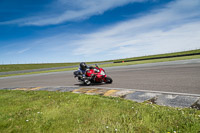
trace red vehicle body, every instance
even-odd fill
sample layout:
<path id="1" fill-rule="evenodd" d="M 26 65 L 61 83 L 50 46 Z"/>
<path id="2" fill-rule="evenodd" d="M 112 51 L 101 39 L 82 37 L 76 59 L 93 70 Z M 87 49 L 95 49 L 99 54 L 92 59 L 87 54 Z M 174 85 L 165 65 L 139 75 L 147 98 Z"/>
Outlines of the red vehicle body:
<path id="1" fill-rule="evenodd" d="M 112 78 L 108 77 L 106 74 L 104 69 L 100 68 L 96 65 L 96 67 L 88 69 L 85 74 L 87 76 L 83 76 L 82 73 L 81 75 L 79 71 L 75 71 L 74 74 L 76 78 L 77 76 L 80 82 L 81 80 L 84 84 L 89 85 L 92 83 L 106 83 L 111 84 L 112 82 Z"/>

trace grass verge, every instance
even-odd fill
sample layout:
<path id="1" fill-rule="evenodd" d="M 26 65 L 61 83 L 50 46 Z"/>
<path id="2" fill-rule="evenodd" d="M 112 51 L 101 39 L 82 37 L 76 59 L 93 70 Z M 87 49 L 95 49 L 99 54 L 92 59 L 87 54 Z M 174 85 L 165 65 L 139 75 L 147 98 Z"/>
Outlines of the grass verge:
<path id="1" fill-rule="evenodd" d="M 128 58 L 123 59 L 113 60 L 114 62 L 123 61 L 135 60 L 139 60 L 144 59 L 142 60 L 146 59 L 147 60 L 148 59 L 162 57 L 177 56 L 192 54 L 199 54 L 200 53 L 200 49 L 196 49 L 196 50 L 185 51 L 181 52 L 168 53 L 164 54 L 153 55 L 145 56 L 138 57 Z"/>
<path id="2" fill-rule="evenodd" d="M 61 67 L 70 66 L 79 65 L 79 63 L 46 63 L 42 64 L 16 64 L 4 65 L 0 65 L 0 72 L 6 72 L 13 71 L 28 70 L 37 69 L 48 68 Z"/>
<path id="3" fill-rule="evenodd" d="M 174 61 L 181 60 L 196 59 L 200 59 L 200 55 L 193 55 L 195 56 L 190 56 L 178 57 L 170 58 L 156 59 L 151 60 L 137 61 L 130 62 L 118 63 L 109 64 L 99 65 L 102 67 L 107 67 L 118 66 L 133 65 L 139 64 L 152 63 L 161 62 Z"/>
<path id="4" fill-rule="evenodd" d="M 0 75 L 0 77 L 4 77 L 15 76 L 25 75 L 36 74 L 46 73 L 55 72 L 68 71 L 73 70 L 77 70 L 78 68 L 79 67 L 75 67 L 73 68 L 68 68 L 60 69 L 52 70 L 42 71 L 34 72 L 22 73 L 14 74 Z"/>
<path id="5" fill-rule="evenodd" d="M 20 91 L 0 90 L 0 129 L 1 133 L 18 132 L 63 132 L 79 132 L 84 133 L 89 132 L 93 133 L 100 132 L 130 132 L 128 133 L 153 132 L 158 133 L 162 132 L 166 133 L 168 132 L 172 133 L 187 132 L 196 132 L 200 131 L 200 110 L 173 108 L 144 103 L 138 103 L 131 101 L 118 98 L 105 97 L 101 96 L 94 96 L 82 94 L 75 94 L 68 92 L 58 92 L 36 91 Z"/>

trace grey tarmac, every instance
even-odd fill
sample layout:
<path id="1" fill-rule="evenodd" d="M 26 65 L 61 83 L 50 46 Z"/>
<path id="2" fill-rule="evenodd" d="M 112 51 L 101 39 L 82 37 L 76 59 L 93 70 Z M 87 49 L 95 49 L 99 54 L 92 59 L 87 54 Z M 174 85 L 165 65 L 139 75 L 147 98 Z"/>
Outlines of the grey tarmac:
<path id="1" fill-rule="evenodd" d="M 168 92 L 183 93 L 196 94 L 200 94 L 200 59 L 195 59 L 191 60 L 173 61 L 169 62 L 153 63 L 136 65 L 124 66 L 105 68 L 107 75 L 112 77 L 114 82 L 111 84 L 95 84 L 91 87 L 101 87 L 118 88 L 135 89 L 140 90 L 159 91 Z M 73 76 L 73 71 L 65 71 L 63 72 L 59 72 L 39 74 L 4 77 L 0 78 L 0 88 L 24 87 L 41 86 L 75 86 L 79 87 L 82 86 Z"/>
<path id="2" fill-rule="evenodd" d="M 200 107 L 200 59 L 195 59 L 191 60 L 187 60 L 166 62 L 144 64 L 124 66 L 105 68 L 107 75 L 111 76 L 114 82 L 111 84 L 96 84 L 89 86 L 84 86 L 77 81 L 73 76 L 73 71 L 58 72 L 50 73 L 17 76 L 7 77 L 0 78 L 0 89 L 14 89 L 18 88 L 22 90 L 27 87 L 31 88 L 33 87 L 40 88 L 37 90 L 58 91 L 71 91 L 76 93 L 97 94 L 108 96 L 119 96 L 131 100 L 139 102 L 148 101 L 160 105 L 176 107 L 193 107 L 199 109 Z"/>

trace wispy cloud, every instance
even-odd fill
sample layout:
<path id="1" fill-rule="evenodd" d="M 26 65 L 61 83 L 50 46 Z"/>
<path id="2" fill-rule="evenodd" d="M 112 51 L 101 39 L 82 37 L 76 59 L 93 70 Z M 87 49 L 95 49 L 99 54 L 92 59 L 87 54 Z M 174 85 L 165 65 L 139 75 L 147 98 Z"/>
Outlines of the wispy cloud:
<path id="1" fill-rule="evenodd" d="M 16 56 L 22 55 L 28 51 L 32 49 L 30 48 L 20 48 L 22 49 L 18 48 L 20 49 L 9 50 L 8 52 L 7 48 L 5 51 L 1 51 L 3 52 L 1 53 L 0 54 L 13 57 L 18 57 Z M 9 47 L 13 45 L 13 44 L 9 45 L 7 46 Z M 6 48 L 2 49 L 4 50 Z M 16 45 L 15 43 L 14 45 Z"/>
<path id="2" fill-rule="evenodd" d="M 74 50 L 74 55 L 81 55 L 88 56 L 92 55 L 99 54 L 103 55 L 103 53 L 107 55 L 112 56 L 112 58 L 116 58 L 126 56 L 139 56 L 149 54 L 153 54 L 178 51 L 191 49 L 200 48 L 200 37 L 199 39 L 200 31 L 200 13 L 199 9 L 200 5 L 200 0 L 187 1 L 189 0 L 178 0 L 169 4 L 163 9 L 155 10 L 148 14 L 144 16 L 124 22 L 118 24 L 110 27 L 106 27 L 100 31 L 82 36 L 82 39 L 74 43 L 78 48 Z"/>
<path id="3" fill-rule="evenodd" d="M 147 1 L 149 0 L 94 0 L 89 0 L 85 1 L 81 0 L 72 0 L 74 1 L 68 0 L 57 0 L 53 3 L 54 4 L 48 7 L 52 7 L 52 8 L 48 10 L 52 10 L 44 13 L 38 14 L 35 16 L 8 21 L 4 22 L 0 22 L 0 24 L 12 24 L 27 25 L 31 25 L 40 26 L 47 25 L 58 24 L 69 21 L 75 21 L 88 18 L 94 15 L 98 15 L 101 14 L 110 9 L 125 5 L 129 3 L 138 2 L 142 2 Z M 59 5 L 58 7 L 55 5 Z"/>
<path id="4" fill-rule="evenodd" d="M 27 48 L 17 51 L 18 54 L 22 54 L 27 51 L 31 49 L 32 48 Z"/>

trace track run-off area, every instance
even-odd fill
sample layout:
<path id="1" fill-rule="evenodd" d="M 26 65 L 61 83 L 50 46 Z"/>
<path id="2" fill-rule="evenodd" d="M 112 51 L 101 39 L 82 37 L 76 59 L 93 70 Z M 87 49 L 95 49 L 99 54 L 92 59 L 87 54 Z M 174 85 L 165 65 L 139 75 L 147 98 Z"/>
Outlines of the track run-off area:
<path id="1" fill-rule="evenodd" d="M 194 59 L 190 60 L 186 60 L 166 62 L 154 63 L 134 65 L 105 68 L 108 76 L 112 77 L 114 82 L 111 84 L 99 84 L 91 85 L 91 87 L 96 87 L 117 88 L 121 88 L 141 90 L 152 91 L 181 93 L 196 94 L 200 94 L 200 59 Z M 25 75 L 18 76 L 4 77 L 0 78 L 0 88 L 24 87 L 31 87 L 46 86 L 50 87 L 63 86 L 70 86 L 85 87 L 77 81 L 73 76 L 73 71 L 65 71 L 63 72 L 45 73 L 41 74 Z"/>

